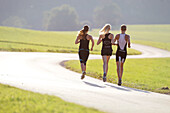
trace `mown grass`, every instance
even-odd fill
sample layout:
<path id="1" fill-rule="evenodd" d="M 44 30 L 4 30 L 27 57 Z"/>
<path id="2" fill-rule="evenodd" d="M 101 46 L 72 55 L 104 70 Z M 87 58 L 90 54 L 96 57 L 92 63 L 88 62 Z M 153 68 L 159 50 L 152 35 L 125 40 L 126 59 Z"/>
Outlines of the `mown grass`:
<path id="1" fill-rule="evenodd" d="M 127 27 L 128 31 L 127 29 L 127 34 L 130 34 L 132 43 L 144 44 L 145 45 L 156 47 L 162 49 L 164 49 L 170 51 L 170 24 L 166 24 L 168 25 L 128 25 Z M 113 35 L 114 34 L 120 33 L 120 31 L 112 31 Z M 96 31 L 93 33 L 97 33 Z M 98 34 L 93 34 L 96 35 Z"/>
<path id="2" fill-rule="evenodd" d="M 0 27 L 0 50 L 3 51 L 21 51 L 41 52 L 52 52 L 77 53 L 78 51 L 78 46 L 80 45 L 76 45 L 74 44 L 77 33 L 78 32 L 53 32 L 37 31 L 24 29 L 5 27 Z M 96 45 L 96 39 L 95 42 L 94 51 L 91 52 L 91 54 L 100 54 L 101 52 L 101 45 L 99 46 Z M 128 54 L 141 54 L 141 52 L 132 49 L 128 49 Z M 116 49 L 116 47 L 114 47 L 114 52 Z M 91 47 L 91 44 L 90 45 Z"/>
<path id="3" fill-rule="evenodd" d="M 147 45 L 163 49 L 170 51 L 170 25 L 130 25 L 128 29 L 130 30 L 128 31 L 131 35 L 134 41 L 132 42 L 137 43 Z"/>
<path id="4" fill-rule="evenodd" d="M 164 25 L 127 25 L 127 34 L 130 34 L 131 38 L 131 42 L 134 43 L 135 43 L 151 46 L 170 51 L 170 24 L 166 24 Z M 98 33 L 99 29 L 95 29 L 94 31 L 93 29 L 92 35 L 97 36 L 98 36 Z M 115 35 L 121 32 L 118 30 L 116 30 L 111 32 Z"/>
<path id="5" fill-rule="evenodd" d="M 170 64 L 170 58 L 157 58 L 151 59 L 147 58 L 149 59 L 127 59 L 125 63 L 124 69 L 123 80 L 123 84 L 121 85 L 125 86 L 139 89 L 157 92 L 161 93 L 170 94 L 170 90 L 165 90 L 161 89 L 164 87 L 168 87 L 170 88 Z M 103 63 L 102 60 L 89 60 L 87 63 L 87 75 L 95 78 L 102 79 L 103 70 L 102 63 Z M 109 63 L 109 69 L 107 77 L 107 81 L 113 83 L 117 84 L 117 78 L 116 67 L 116 63 L 115 59 L 111 59 Z M 69 61 L 65 62 L 66 68 L 70 69 L 77 72 L 81 73 L 80 64 L 78 60 L 71 60 L 73 61 Z"/>
<path id="6" fill-rule="evenodd" d="M 72 103 L 66 102 L 59 98 L 54 96 L 45 95 L 28 91 L 23 90 L 13 87 L 6 85 L 4 85 L 0 84 L 0 113 L 101 113 L 101 112 L 92 108 L 88 108 Z"/>

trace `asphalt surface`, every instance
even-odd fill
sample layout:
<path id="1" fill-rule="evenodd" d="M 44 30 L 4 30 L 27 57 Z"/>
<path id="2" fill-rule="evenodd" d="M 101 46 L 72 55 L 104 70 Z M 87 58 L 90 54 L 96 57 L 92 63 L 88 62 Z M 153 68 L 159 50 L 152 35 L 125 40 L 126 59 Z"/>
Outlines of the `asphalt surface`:
<path id="1" fill-rule="evenodd" d="M 86 76 L 84 80 L 80 79 L 81 74 L 68 70 L 61 66 L 61 62 L 68 60 L 78 60 L 78 54 L 54 53 L 42 53 L 26 52 L 28 53 L 22 52 L 0 52 L 0 83 L 9 85 L 17 87 L 23 89 L 44 94 L 54 95 L 59 97 L 67 101 L 98 109 L 102 111 L 113 113 L 170 113 L 170 96 L 168 95 L 150 92 L 126 87 L 122 86 L 117 86 L 116 84 L 106 83 L 96 79 Z M 170 52 L 163 50 L 147 46 L 133 44 L 132 47 L 142 52 L 142 55 L 129 55 L 128 58 L 155 58 L 170 57 Z M 101 55 L 90 55 L 88 59 L 101 59 Z M 115 56 L 110 57 L 115 59 Z"/>

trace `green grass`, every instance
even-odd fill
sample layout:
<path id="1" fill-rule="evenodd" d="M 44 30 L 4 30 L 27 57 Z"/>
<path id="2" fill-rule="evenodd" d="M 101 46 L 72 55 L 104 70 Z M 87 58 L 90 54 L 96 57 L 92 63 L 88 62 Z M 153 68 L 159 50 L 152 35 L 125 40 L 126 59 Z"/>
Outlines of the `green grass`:
<path id="1" fill-rule="evenodd" d="M 129 34 L 131 34 L 134 43 L 137 43 L 151 46 L 163 49 L 170 51 L 170 25 L 130 25 L 128 29 Z"/>
<path id="2" fill-rule="evenodd" d="M 88 108 L 72 103 L 66 102 L 59 98 L 54 96 L 45 95 L 37 93 L 29 92 L 31 91 L 26 91 L 16 88 L 6 85 L 4 85 L 0 84 L 0 113 L 100 113 L 99 111 L 92 108 Z"/>
<path id="3" fill-rule="evenodd" d="M 151 46 L 170 51 L 170 24 L 164 25 L 127 25 L 128 29 L 127 30 L 127 34 L 130 34 L 131 38 L 131 42 L 134 43 L 135 43 Z M 98 36 L 99 29 L 95 29 L 94 31 L 93 29 L 92 35 L 94 36 Z M 115 35 L 121 32 L 118 30 L 114 31 L 111 32 Z"/>
<path id="4" fill-rule="evenodd" d="M 163 90 L 160 88 L 164 87 L 168 87 L 170 88 L 170 65 L 170 58 L 159 58 L 151 59 L 147 58 L 149 59 L 127 59 L 125 63 L 124 69 L 123 80 L 123 86 L 125 86 L 140 89 L 157 92 L 162 93 L 170 94 L 170 90 Z M 87 75 L 95 78 L 102 79 L 103 70 L 102 67 L 102 60 L 89 60 L 87 63 Z M 109 69 L 107 79 L 108 82 L 115 83 L 117 84 L 117 80 L 116 65 L 115 59 L 111 59 L 109 63 Z M 71 60 L 73 61 L 69 61 L 65 62 L 66 68 L 70 69 L 74 71 L 82 73 L 81 72 L 80 65 L 79 61 Z"/>
<path id="5" fill-rule="evenodd" d="M 73 53 L 77 53 L 78 51 L 78 46 L 80 45 L 76 45 L 74 44 L 77 33 L 78 32 L 52 32 L 38 31 L 23 29 L 7 27 L 0 27 L 0 50 L 9 51 L 22 51 L 41 52 L 56 52 Z M 95 42 L 94 51 L 91 52 L 91 54 L 100 54 L 101 52 L 101 45 L 99 46 L 96 45 L 96 39 Z M 141 54 L 140 52 L 132 49 L 129 49 L 128 54 Z M 116 49 L 116 47 L 114 47 L 114 52 Z M 90 46 L 91 48 L 91 43 Z"/>
<path id="6" fill-rule="evenodd" d="M 130 34 L 132 42 L 133 43 L 143 44 L 146 45 L 156 47 L 162 49 L 164 49 L 170 51 L 170 24 L 166 24 L 168 25 L 128 25 L 127 28 L 128 26 L 127 34 Z M 120 32 L 121 31 L 113 31 L 114 34 L 116 34 Z"/>

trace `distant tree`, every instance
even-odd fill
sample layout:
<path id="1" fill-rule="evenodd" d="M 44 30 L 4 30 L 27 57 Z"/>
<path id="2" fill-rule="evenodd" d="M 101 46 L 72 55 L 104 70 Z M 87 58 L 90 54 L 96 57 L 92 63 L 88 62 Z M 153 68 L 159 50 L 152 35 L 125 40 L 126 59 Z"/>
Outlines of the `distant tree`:
<path id="1" fill-rule="evenodd" d="M 95 27 L 102 27 L 104 24 L 109 23 L 112 25 L 116 25 L 118 24 L 120 20 L 122 15 L 121 12 L 121 11 L 118 5 L 113 3 L 109 3 L 109 4 L 104 5 L 100 7 L 95 8 L 94 11 L 94 15 L 93 20 L 94 18 Z"/>
<path id="2" fill-rule="evenodd" d="M 44 22 L 43 28 L 44 26 L 45 30 L 56 31 L 69 31 L 78 30 L 80 27 L 80 23 L 78 19 L 78 15 L 75 9 L 68 5 L 62 5 L 62 6 L 54 8 L 50 11 L 49 12 L 45 12 L 44 16 L 44 20 L 43 24 Z"/>
<path id="3" fill-rule="evenodd" d="M 87 25 L 92 26 L 93 25 L 90 21 L 86 20 L 80 22 L 81 24 L 80 25 L 82 26 Z"/>
<path id="4" fill-rule="evenodd" d="M 8 18 L 2 22 L 2 25 L 5 26 L 15 27 L 22 28 L 29 28 L 29 27 L 25 19 L 21 18 L 17 16 L 12 16 Z"/>

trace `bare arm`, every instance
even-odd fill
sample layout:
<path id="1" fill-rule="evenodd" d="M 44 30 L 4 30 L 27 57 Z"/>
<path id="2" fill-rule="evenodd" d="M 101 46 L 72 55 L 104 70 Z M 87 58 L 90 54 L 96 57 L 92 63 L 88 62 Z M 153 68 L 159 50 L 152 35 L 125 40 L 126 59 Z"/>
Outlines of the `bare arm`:
<path id="1" fill-rule="evenodd" d="M 119 39 L 119 35 L 117 34 L 113 40 L 112 45 L 118 45 L 114 42 L 117 42 L 115 41 Z"/>
<path id="2" fill-rule="evenodd" d="M 115 35 L 111 34 L 109 35 L 109 39 L 111 39 L 111 43 L 113 44 L 114 38 L 114 36 Z"/>
<path id="3" fill-rule="evenodd" d="M 91 52 L 92 50 L 93 52 L 94 42 L 93 38 L 90 34 L 89 37 L 92 43 L 91 50 Z"/>
<path id="4" fill-rule="evenodd" d="M 102 41 L 102 37 L 104 36 L 100 35 L 98 41 L 97 40 L 97 45 L 99 45 Z"/>
<path id="5" fill-rule="evenodd" d="M 75 39 L 75 44 L 78 44 L 80 41 L 80 36 L 77 36 L 76 41 Z"/>
<path id="6" fill-rule="evenodd" d="M 126 35 L 126 40 L 128 44 L 128 48 L 131 48 L 130 36 L 128 35 Z"/>
<path id="7" fill-rule="evenodd" d="M 128 36 L 128 47 L 131 48 L 130 36 Z"/>

